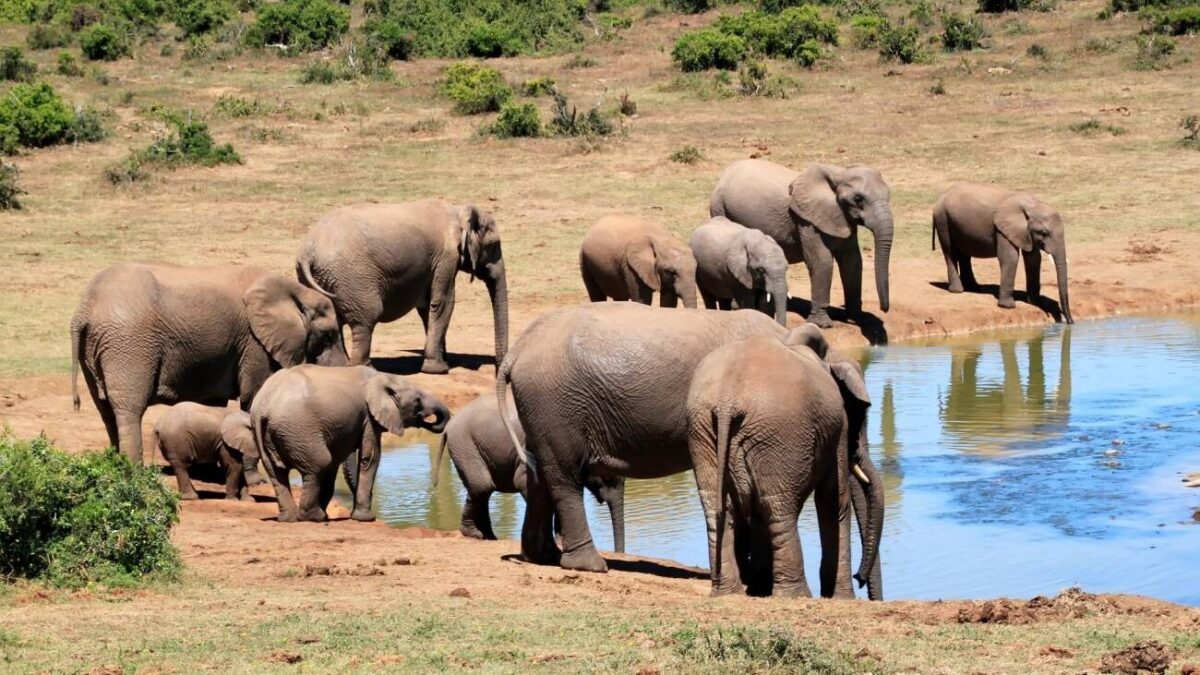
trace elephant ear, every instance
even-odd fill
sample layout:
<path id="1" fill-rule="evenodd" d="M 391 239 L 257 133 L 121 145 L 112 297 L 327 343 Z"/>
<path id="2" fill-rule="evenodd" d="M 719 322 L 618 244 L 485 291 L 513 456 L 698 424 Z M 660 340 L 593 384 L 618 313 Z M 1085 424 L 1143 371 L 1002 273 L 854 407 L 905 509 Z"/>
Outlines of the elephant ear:
<path id="1" fill-rule="evenodd" d="M 840 360 L 833 362 L 827 362 L 831 373 L 838 384 L 848 405 L 853 400 L 865 407 L 870 406 L 871 402 L 862 372 L 851 360 Z"/>
<path id="2" fill-rule="evenodd" d="M 378 374 L 369 378 L 364 384 L 364 394 L 368 409 L 373 419 L 392 434 L 403 435 L 405 427 L 401 407 L 400 397 L 403 393 L 411 391 L 411 387 L 397 377 L 385 374 Z"/>
<path id="3" fill-rule="evenodd" d="M 745 288 L 750 289 L 754 287 L 754 281 L 749 269 L 749 259 L 746 245 L 744 241 L 739 240 L 727 251 L 725 262 L 727 270 L 739 284 Z"/>
<path id="4" fill-rule="evenodd" d="M 1032 251 L 1032 242 L 1026 209 L 1027 196 L 1016 194 L 1002 201 L 995 211 L 994 223 L 998 231 L 1011 243 L 1024 252 Z"/>
<path id="5" fill-rule="evenodd" d="M 789 210 L 798 218 L 813 225 L 816 229 L 830 236 L 843 239 L 851 236 L 851 226 L 837 200 L 836 192 L 837 176 L 841 171 L 838 167 L 816 164 L 809 167 L 792 181 L 789 187 L 790 203 Z"/>
<path id="6" fill-rule="evenodd" d="M 656 257 L 654 247 L 648 237 L 642 237 L 628 243 L 625 248 L 625 264 L 640 281 L 651 289 L 656 292 L 660 291 L 661 284 L 656 267 Z"/>
<path id="7" fill-rule="evenodd" d="M 240 452 L 245 457 L 258 457 L 258 452 L 251 425 L 251 419 L 248 413 L 239 411 L 227 415 L 223 420 L 220 426 L 219 431 L 222 440 L 225 445 Z"/>
<path id="8" fill-rule="evenodd" d="M 828 342 L 821 329 L 814 324 L 806 323 L 790 331 L 784 341 L 789 347 L 804 346 L 809 348 L 819 357 L 824 360 L 828 351 Z"/>
<path id="9" fill-rule="evenodd" d="M 459 223 L 461 231 L 459 245 L 460 265 L 474 276 L 474 272 L 481 259 L 484 235 L 486 231 L 495 227 L 495 222 L 491 214 L 482 211 L 472 204 L 459 208 Z"/>
<path id="10" fill-rule="evenodd" d="M 296 282 L 277 275 L 266 275 L 250 286 L 243 296 L 252 333 L 276 363 L 285 368 L 302 364 L 305 360 L 308 319 L 304 306 L 299 297 L 302 287 Z"/>

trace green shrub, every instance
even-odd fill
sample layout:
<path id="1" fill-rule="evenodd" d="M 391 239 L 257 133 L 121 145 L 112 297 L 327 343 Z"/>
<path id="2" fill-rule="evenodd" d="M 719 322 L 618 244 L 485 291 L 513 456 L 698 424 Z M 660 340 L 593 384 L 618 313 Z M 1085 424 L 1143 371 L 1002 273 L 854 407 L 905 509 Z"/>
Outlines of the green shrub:
<path id="1" fill-rule="evenodd" d="M 74 113 L 74 117 L 66 139 L 70 143 L 87 143 L 98 142 L 106 138 L 110 134 L 104 124 L 102 115 L 91 107 L 84 106 L 76 109 Z"/>
<path id="2" fill-rule="evenodd" d="M 574 54 L 564 65 L 565 68 L 570 69 L 579 69 L 595 67 L 599 64 L 595 59 L 581 54 Z"/>
<path id="3" fill-rule="evenodd" d="M 409 126 L 410 133 L 434 133 L 442 131 L 446 125 L 445 121 L 437 118 L 427 118 L 416 121 Z"/>
<path id="4" fill-rule="evenodd" d="M 494 58 L 504 56 L 511 56 L 521 53 L 523 46 L 520 40 L 511 27 L 487 22 L 481 20 L 477 20 L 469 23 L 466 29 L 464 44 L 466 55 L 481 58 Z"/>
<path id="5" fill-rule="evenodd" d="M 1127 131 L 1122 127 L 1105 124 L 1094 118 L 1090 118 L 1083 121 L 1070 124 L 1068 128 L 1075 133 L 1086 136 L 1093 136 L 1106 132 L 1113 136 L 1123 135 Z"/>
<path id="6" fill-rule="evenodd" d="M 489 66 L 473 63 L 461 62 L 452 65 L 445 70 L 440 85 L 441 92 L 453 102 L 456 112 L 463 114 L 475 114 L 497 111 L 512 98 L 512 90 L 498 70 Z"/>
<path id="7" fill-rule="evenodd" d="M 980 12 L 989 13 L 997 13 L 1023 11 L 1035 11 L 1044 12 L 1051 11 L 1055 8 L 1057 0 L 978 0 L 978 7 Z"/>
<path id="8" fill-rule="evenodd" d="M 620 31 L 628 29 L 632 27 L 633 21 L 631 18 L 606 12 L 598 14 L 593 17 L 593 22 L 595 29 L 601 40 L 610 41 L 615 39 L 619 35 Z"/>
<path id="9" fill-rule="evenodd" d="M 850 22 L 851 40 L 854 45 L 861 49 L 877 48 L 882 31 L 888 27 L 889 22 L 885 17 L 874 14 L 861 14 L 853 16 Z"/>
<path id="10" fill-rule="evenodd" d="M 169 134 L 158 139 L 140 153 L 138 159 L 143 163 L 149 163 L 173 167 L 185 165 L 196 165 L 211 167 L 220 164 L 240 164 L 242 160 L 230 144 L 217 145 L 211 135 L 205 122 L 194 120 L 181 120 L 175 124 L 174 130 Z"/>
<path id="11" fill-rule="evenodd" d="M 537 97 L 545 95 L 552 95 L 556 90 L 556 83 L 552 78 L 546 77 L 536 77 L 523 81 L 521 89 L 523 95 L 531 97 Z"/>
<path id="12" fill-rule="evenodd" d="M 221 27 L 233 17 L 234 9 L 226 0 L 175 0 L 170 16 L 185 37 L 209 33 Z"/>
<path id="13" fill-rule="evenodd" d="M 178 498 L 159 479 L 158 470 L 136 466 L 115 450 L 71 456 L 52 447 L 45 437 L 19 442 L 7 434 L 0 436 L 0 541 L 0 576 L 44 579 L 57 585 L 78 586 L 93 582 L 124 586 L 148 575 L 172 577 L 180 570 L 179 556 L 169 537 L 170 528 L 178 521 Z"/>
<path id="14" fill-rule="evenodd" d="M 1146 10 L 1142 13 L 1147 22 L 1146 31 L 1168 35 L 1180 35 L 1200 33 L 1200 1 L 1199 3 L 1175 8 Z"/>
<path id="15" fill-rule="evenodd" d="M 1050 57 L 1049 51 L 1045 46 L 1040 43 L 1033 43 L 1026 49 L 1026 55 L 1030 57 L 1043 61 L 1048 61 Z"/>
<path id="16" fill-rule="evenodd" d="M 1194 4 L 1194 0 L 1109 0 L 1107 11 L 1111 13 L 1124 12 L 1137 12 L 1143 9 L 1150 8 L 1169 8 L 1187 6 L 1185 5 Z"/>
<path id="17" fill-rule="evenodd" d="M 692 14 L 702 13 L 712 8 L 717 4 L 715 0 L 665 0 L 664 4 L 673 11 Z"/>
<path id="18" fill-rule="evenodd" d="M 936 11 L 930 0 L 918 0 L 912 7 L 908 16 L 918 27 L 925 29 L 932 28 L 935 23 L 935 17 Z"/>
<path id="19" fill-rule="evenodd" d="M 453 57 L 480 56 L 484 57 L 552 51 L 566 51 L 582 44 L 584 36 L 581 26 L 588 8 L 587 0 L 393 0 L 368 0 L 363 11 L 369 16 L 378 16 L 392 20 L 413 37 L 414 54 L 428 56 Z"/>
<path id="20" fill-rule="evenodd" d="M 72 41 L 72 36 L 69 30 L 59 25 L 39 23 L 32 27 L 26 37 L 26 44 L 30 49 L 41 50 L 65 47 L 70 45 Z"/>
<path id="21" fill-rule="evenodd" d="M 790 91 L 797 88 L 795 84 L 791 79 L 784 76 L 770 76 L 767 67 L 762 61 L 752 60 L 743 64 L 738 70 L 738 79 L 737 90 L 743 96 L 759 96 L 769 98 L 787 98 Z"/>
<path id="22" fill-rule="evenodd" d="M 816 7 L 809 5 L 804 6 L 787 8 L 778 14 L 766 14 L 754 11 L 746 12 L 736 16 L 724 15 L 713 24 L 713 28 L 727 34 L 739 36 L 744 39 L 749 50 L 766 56 L 792 59 L 805 66 L 811 66 L 824 55 L 824 45 L 838 45 L 838 25 L 834 20 L 824 18 Z"/>
<path id="23" fill-rule="evenodd" d="M 71 109 L 58 95 L 48 83 L 41 82 L 33 84 L 17 84 L 0 101 L 0 143 L 6 155 L 15 152 L 16 146 L 43 147 L 67 141 L 74 122 L 74 115 Z"/>
<path id="24" fill-rule="evenodd" d="M 78 77 L 83 75 L 83 70 L 74 55 L 68 52 L 59 52 L 57 59 L 57 64 L 56 69 L 59 74 L 70 77 Z"/>
<path id="25" fill-rule="evenodd" d="M 1180 122 L 1179 126 L 1184 132 L 1184 137 L 1178 142 L 1181 146 L 1190 148 L 1200 150 L 1200 115 L 1191 114 L 1184 117 Z"/>
<path id="26" fill-rule="evenodd" d="M 0 48 L 0 80 L 23 82 L 32 82 L 37 72 L 36 64 L 27 59 L 20 48 L 15 46 Z"/>
<path id="27" fill-rule="evenodd" d="M 260 47 L 271 44 L 282 44 L 287 46 L 289 52 L 303 52 L 322 49 L 347 32 L 349 26 L 350 10 L 327 0 L 281 0 L 263 7 L 246 33 L 246 39 L 249 44 Z"/>
<path id="28" fill-rule="evenodd" d="M 1170 57 L 1175 51 L 1177 46 L 1174 40 L 1170 37 L 1154 34 L 1148 35 L 1138 35 L 1136 39 L 1136 48 L 1133 61 L 1133 67 L 1138 70 L 1161 70 L 1170 66 Z"/>
<path id="29" fill-rule="evenodd" d="M 982 46 L 982 41 L 986 34 L 982 23 L 974 17 L 964 17 L 957 14 L 947 13 L 942 16 L 943 31 L 941 37 L 943 48 L 947 51 L 952 52 L 973 50 Z"/>
<path id="30" fill-rule="evenodd" d="M 541 122 L 537 107 L 533 104 L 505 103 L 501 109 L 499 115 L 490 130 L 493 135 L 502 138 L 525 137 L 538 137 L 541 133 Z"/>
<path id="31" fill-rule="evenodd" d="M 565 96 L 560 92 L 555 91 L 553 113 L 549 128 L 551 133 L 556 136 L 579 136 L 590 137 L 607 136 L 614 133 L 616 127 L 604 115 L 598 105 L 590 109 L 585 114 L 580 114 L 575 106 L 571 105 Z"/>
<path id="32" fill-rule="evenodd" d="M 1084 44 L 1084 50 L 1089 53 L 1096 54 L 1112 53 L 1118 49 L 1119 41 L 1107 38 L 1089 38 Z"/>
<path id="33" fill-rule="evenodd" d="M 115 27 L 104 23 L 96 23 L 88 26 L 80 32 L 80 44 L 83 54 L 90 60 L 114 61 L 131 54 L 131 48 L 130 43 L 126 35 Z"/>
<path id="34" fill-rule="evenodd" d="M 110 183 L 116 186 L 126 186 L 148 179 L 150 174 L 143 167 L 139 154 L 132 151 L 128 156 L 105 169 L 104 176 Z"/>
<path id="35" fill-rule="evenodd" d="M 928 58 L 921 45 L 919 28 L 912 26 L 899 25 L 897 26 L 889 26 L 881 32 L 879 48 L 881 59 L 885 61 L 898 61 L 905 64 L 920 63 Z"/>
<path id="36" fill-rule="evenodd" d="M 308 64 L 302 69 L 299 81 L 302 84 L 332 84 L 342 79 L 341 73 L 330 63 L 325 61 L 315 61 Z"/>
<path id="37" fill-rule="evenodd" d="M 668 158 L 673 162 L 688 165 L 694 165 L 704 158 L 703 154 L 700 149 L 691 144 L 682 146 L 670 154 Z"/>
<path id="38" fill-rule="evenodd" d="M 19 196 L 27 193 L 18 184 L 19 171 L 15 164 L 0 160 L 0 210 L 18 210 L 23 207 L 19 200 Z M 0 524 L 1 530 L 4 524 Z"/>
<path id="39" fill-rule="evenodd" d="M 368 20 L 364 26 L 363 31 L 367 35 L 368 44 L 375 48 L 383 51 L 390 58 L 401 60 L 407 60 L 414 52 L 414 38 L 411 32 L 393 19 L 376 17 Z"/>
<path id="40" fill-rule="evenodd" d="M 734 70 L 745 55 L 747 48 L 745 40 L 738 36 L 729 34 L 713 28 L 709 28 L 686 33 L 677 40 L 671 54 L 684 72 L 691 72 L 710 69 Z"/>

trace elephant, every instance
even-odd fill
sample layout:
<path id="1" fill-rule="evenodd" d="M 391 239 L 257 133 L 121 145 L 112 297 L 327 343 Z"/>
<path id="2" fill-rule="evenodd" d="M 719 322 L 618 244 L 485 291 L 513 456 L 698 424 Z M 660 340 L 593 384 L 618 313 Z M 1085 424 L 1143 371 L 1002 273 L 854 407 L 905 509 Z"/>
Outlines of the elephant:
<path id="1" fill-rule="evenodd" d="M 630 300 L 649 305 L 655 292 L 659 293 L 660 307 L 675 307 L 681 302 L 687 309 L 696 307 L 696 263 L 689 248 L 670 232 L 660 226 L 627 216 L 612 214 L 600 218 L 585 234 L 581 243 L 580 267 L 585 287 L 592 302 L 601 302 L 609 298 L 620 301 Z"/>
<path id="2" fill-rule="evenodd" d="M 447 425 L 434 460 L 433 486 L 437 485 L 438 472 L 447 448 L 467 493 L 463 509 L 460 531 L 467 537 L 494 540 L 496 536 L 491 525 L 488 503 L 492 492 L 519 493 L 527 499 L 527 467 L 521 460 L 501 421 L 496 397 L 490 393 L 477 398 L 455 414 Z M 624 553 L 624 478 L 601 479 L 589 476 L 586 480 L 586 487 L 599 502 L 608 506 L 613 529 L 614 547 L 617 552 Z M 516 411 L 510 402 L 508 406 L 509 421 L 518 437 L 523 440 L 523 433 L 516 418 Z"/>
<path id="3" fill-rule="evenodd" d="M 990 185 L 962 182 L 953 185 L 940 196 L 933 209 L 932 228 L 933 246 L 940 244 L 946 264 L 949 292 L 957 293 L 978 288 L 971 266 L 971 258 L 999 258 L 1001 274 L 997 304 L 1003 308 L 1015 308 L 1014 290 L 1018 257 L 1023 255 L 1026 278 L 1026 292 L 1030 302 L 1037 304 L 1040 299 L 1041 250 L 1054 259 L 1059 290 L 1059 306 L 1065 323 L 1073 323 L 1069 302 L 1064 221 L 1057 210 L 1030 193 L 1009 190 Z"/>
<path id="4" fill-rule="evenodd" d="M 528 326 L 497 372 L 497 400 L 505 407 L 509 383 L 528 448 L 512 435 L 514 446 L 537 466 L 539 490 L 531 490 L 522 532 L 522 555 L 530 561 L 601 573 L 608 568 L 594 547 L 582 503 L 584 476 L 656 478 L 691 470 L 686 415 L 687 394 L 694 371 L 702 358 L 725 344 L 757 335 L 784 339 L 789 331 L 759 311 L 716 312 L 697 309 L 661 309 L 630 303 L 605 303 L 562 308 L 545 313 Z M 865 494 L 854 498 L 867 532 L 873 529 L 872 519 L 882 515 L 882 482 L 863 451 L 861 465 L 870 483 L 850 487 Z M 849 580 L 849 520 L 841 519 L 843 550 L 838 569 L 839 594 L 853 594 Z M 562 520 L 563 544 L 561 554 L 554 542 L 550 524 L 551 508 Z"/>
<path id="5" fill-rule="evenodd" d="M 729 309 L 734 302 L 738 308 L 757 309 L 775 317 L 778 324 L 787 327 L 786 317 L 788 290 L 786 277 L 788 262 L 778 243 L 762 232 L 742 226 L 718 215 L 699 227 L 691 235 L 689 243 L 696 261 L 696 281 L 706 309 Z"/>
<path id="6" fill-rule="evenodd" d="M 726 344 L 707 355 L 696 368 L 687 397 L 689 451 L 707 524 L 714 596 L 745 591 L 738 563 L 765 566 L 771 577 L 765 586 L 770 594 L 810 597 L 797 527 L 800 510 L 811 493 L 815 497 L 822 551 L 820 570 L 821 595 L 834 596 L 841 545 L 839 515 L 848 508 L 852 467 L 856 478 L 865 477 L 860 458 L 865 442 L 865 419 L 870 400 L 861 371 L 854 362 L 838 356 L 827 360 L 828 347 L 820 329 L 809 323 L 780 340 L 774 336 L 757 336 Z M 867 584 L 870 599 L 882 599 L 881 577 L 867 579 L 875 563 L 883 520 L 882 502 L 869 530 L 861 532 L 864 550 L 856 579 Z M 739 560 L 735 550 L 735 523 L 747 523 L 756 517 L 766 535 L 766 545 L 744 544 L 740 548 L 766 560 Z"/>
<path id="7" fill-rule="evenodd" d="M 801 173 L 766 160 L 750 159 L 735 161 L 722 173 L 710 198 L 710 215 L 725 217 L 744 226 L 762 231 L 779 243 L 789 263 L 804 262 L 811 279 L 812 308 L 808 320 L 825 329 L 833 324 L 828 314 L 834 265 L 836 261 L 844 292 L 846 313 L 852 317 L 862 314 L 862 256 L 858 241 L 857 229 L 860 224 L 873 232 L 875 243 L 874 273 L 880 309 L 886 313 L 890 306 L 888 269 L 894 231 L 889 188 L 879 171 L 862 165 L 843 167 L 814 163 Z"/>
<path id="8" fill-rule="evenodd" d="M 333 304 L 325 297 L 292 280 L 249 266 L 182 267 L 164 262 L 118 263 L 98 273 L 90 282 L 71 321 L 71 385 L 74 410 L 79 411 L 78 374 L 81 368 L 88 389 L 105 425 L 110 444 L 138 465 L 143 462 L 141 422 L 148 406 L 189 401 L 219 406 L 234 398 L 247 411 L 255 394 L 274 370 L 307 362 L 334 366 L 346 364 L 346 355 Z"/>
<path id="9" fill-rule="evenodd" d="M 174 470 L 181 498 L 185 500 L 199 499 L 190 479 L 190 469 L 197 465 L 211 465 L 223 470 L 227 500 L 253 501 L 248 490 L 249 486 L 263 482 L 256 469 L 258 455 L 250 425 L 249 414 L 239 411 L 233 412 L 221 407 L 207 406 L 192 402 L 182 402 L 173 406 L 158 419 L 154 428 L 155 445 L 163 457 Z M 248 463 L 243 472 L 243 462 Z"/>
<path id="10" fill-rule="evenodd" d="M 353 484 L 353 520 L 373 522 L 372 493 L 381 453 L 380 437 L 384 429 L 399 436 L 408 427 L 421 427 L 440 434 L 451 415 L 441 400 L 414 386 L 401 376 L 382 373 L 366 365 L 334 368 L 311 365 L 302 365 L 277 372 L 268 379 L 249 409 L 255 439 L 278 499 L 281 522 L 324 521 L 333 496 L 338 466 L 357 453 L 358 467 Z M 303 484 L 299 508 L 293 500 L 288 477 L 291 468 L 301 472 Z"/>
<path id="11" fill-rule="evenodd" d="M 506 275 L 499 231 L 493 215 L 472 205 L 457 206 L 435 198 L 403 203 L 361 203 L 341 208 L 324 215 L 303 239 L 296 261 L 297 277 L 305 284 L 332 299 L 341 322 L 349 325 L 352 336 L 351 364 L 369 365 L 373 332 L 377 323 L 397 320 L 416 308 L 426 332 L 422 373 L 440 374 L 448 373 L 445 340 L 455 301 L 456 274 L 461 271 L 485 281 L 493 311 L 496 363 L 503 358 L 508 342 L 508 304 Z"/>

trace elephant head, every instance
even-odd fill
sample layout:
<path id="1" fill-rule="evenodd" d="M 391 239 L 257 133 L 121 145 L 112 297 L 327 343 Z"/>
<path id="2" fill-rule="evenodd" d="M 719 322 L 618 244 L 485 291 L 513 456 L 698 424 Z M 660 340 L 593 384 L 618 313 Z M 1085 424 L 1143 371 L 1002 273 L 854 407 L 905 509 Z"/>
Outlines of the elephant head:
<path id="1" fill-rule="evenodd" d="M 774 304 L 774 317 L 781 326 L 786 326 L 787 297 L 788 293 L 786 276 L 788 264 L 784 253 L 776 241 L 761 231 L 746 228 L 739 238 L 728 251 L 726 257 L 727 270 L 742 286 L 771 294 Z"/>
<path id="2" fill-rule="evenodd" d="M 242 466 L 247 485 L 255 485 L 266 482 L 257 470 L 259 458 L 259 451 L 253 433 L 250 414 L 239 411 L 226 415 L 219 428 L 220 438 L 225 445 L 241 454 L 243 462 Z"/>
<path id="3" fill-rule="evenodd" d="M 1023 252 L 1029 253 L 1036 249 L 1045 251 L 1055 262 L 1060 298 L 1060 308 L 1066 323 L 1074 323 L 1070 312 L 1067 279 L 1067 261 L 1065 239 L 1065 229 L 1062 217 L 1055 209 L 1028 193 L 1016 192 L 1000 203 L 995 212 L 994 221 L 997 231 L 1007 240 Z"/>
<path id="4" fill-rule="evenodd" d="M 450 418 L 450 411 L 440 400 L 413 386 L 401 376 L 379 373 L 369 377 L 363 384 L 366 403 L 371 416 L 377 424 L 394 434 L 402 434 L 406 428 L 415 427 L 427 429 L 435 433 L 441 433 Z M 433 421 L 427 420 L 432 415 Z"/>
<path id="5" fill-rule="evenodd" d="M 875 239 L 875 280 L 881 309 L 886 312 L 890 307 L 888 269 L 894 230 L 893 217 L 890 206 L 890 189 L 878 171 L 869 167 L 857 165 L 844 168 L 816 163 L 803 172 L 789 185 L 790 210 L 797 217 L 813 225 L 818 231 L 835 238 L 844 239 L 853 235 L 855 226 L 861 225 L 872 231 Z"/>
<path id="6" fill-rule="evenodd" d="M 255 338 L 279 366 L 286 368 L 308 362 L 328 366 L 344 366 L 348 360 L 334 306 L 329 298 L 290 279 L 275 275 L 267 275 L 255 282 L 243 295 L 251 330 Z"/>
<path id="7" fill-rule="evenodd" d="M 501 248 L 501 240 L 495 220 L 491 213 L 482 211 L 473 205 L 466 205 L 458 209 L 459 237 L 458 241 L 459 269 L 470 274 L 472 281 L 476 277 L 482 278 L 487 288 L 492 306 L 494 323 L 495 359 L 498 366 L 507 351 L 508 339 L 508 301 L 505 265 Z"/>
<path id="8" fill-rule="evenodd" d="M 686 308 L 696 308 L 697 287 L 695 279 L 696 263 L 693 253 L 687 245 L 673 237 L 653 235 L 636 239 L 628 244 L 624 252 L 624 263 L 643 284 L 655 292 L 660 293 L 660 307 L 674 307 L 681 301 Z"/>

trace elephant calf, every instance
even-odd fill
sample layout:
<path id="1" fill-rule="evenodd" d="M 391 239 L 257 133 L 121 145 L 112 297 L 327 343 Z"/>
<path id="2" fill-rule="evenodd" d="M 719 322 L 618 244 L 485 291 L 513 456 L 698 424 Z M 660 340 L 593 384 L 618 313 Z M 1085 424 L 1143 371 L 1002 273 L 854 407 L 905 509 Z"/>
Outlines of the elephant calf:
<path id="1" fill-rule="evenodd" d="M 267 380 L 252 404 L 250 414 L 255 438 L 278 498 L 281 522 L 324 521 L 334 490 L 337 467 L 358 451 L 357 475 L 353 477 L 354 503 L 352 518 L 361 521 L 372 521 L 372 489 L 380 459 L 380 439 L 383 429 L 401 435 L 406 427 L 420 427 L 441 433 L 451 413 L 440 400 L 413 386 L 400 376 L 381 373 L 367 366 L 335 368 L 307 365 L 278 371 Z M 299 509 L 294 502 L 287 477 L 292 468 L 298 470 L 304 479 Z"/>
<path id="2" fill-rule="evenodd" d="M 609 298 L 620 301 L 630 300 L 649 305 L 655 292 L 660 293 L 660 307 L 675 307 L 681 301 L 686 308 L 696 307 L 695 260 L 690 249 L 666 229 L 632 217 L 614 214 L 601 217 L 585 234 L 581 244 L 580 269 L 591 302 L 601 302 Z"/>
<path id="3" fill-rule="evenodd" d="M 848 569 L 848 527 L 839 522 L 854 491 L 863 546 L 862 563 L 856 578 L 868 581 L 870 598 L 879 600 L 882 592 L 876 562 L 883 515 L 883 493 L 865 448 L 865 421 L 869 399 L 861 372 L 852 361 L 827 357 L 825 340 L 819 329 L 810 323 L 788 335 L 786 342 L 767 335 L 726 344 L 704 358 L 695 371 L 686 402 L 690 453 L 707 525 L 714 595 L 741 591 L 746 578 L 758 592 L 810 597 L 797 528 L 799 511 L 810 494 L 815 494 L 822 549 L 820 570 L 821 594 L 827 598 L 837 593 L 839 565 Z M 748 570 L 770 568 L 770 580 L 756 579 Z M 874 482 L 866 515 L 858 506 L 867 504 L 866 490 Z M 850 479 L 850 466 L 863 484 Z"/>
<path id="4" fill-rule="evenodd" d="M 199 465 L 212 465 L 224 471 L 226 498 L 252 501 L 247 486 L 263 482 L 257 471 L 258 453 L 252 434 L 249 415 L 243 412 L 231 412 L 227 409 L 187 402 L 174 405 L 159 418 L 154 427 L 154 442 L 159 451 L 174 471 L 182 499 L 193 500 L 199 498 L 190 480 L 190 468 Z"/>
<path id="5" fill-rule="evenodd" d="M 1074 323 L 1069 306 L 1065 230 L 1062 217 L 1054 208 L 1029 193 L 1012 191 L 988 185 L 965 183 L 956 183 L 940 196 L 933 209 L 933 235 L 940 244 L 946 262 L 949 291 L 955 294 L 978 287 L 971 265 L 971 258 L 999 258 L 1001 272 L 998 305 L 1003 308 L 1013 308 L 1017 261 L 1023 254 L 1026 277 L 1026 292 L 1030 302 L 1036 303 L 1040 297 L 1041 250 L 1046 251 L 1054 259 L 1057 275 L 1061 312 L 1066 324 Z"/>
<path id="6" fill-rule="evenodd" d="M 495 540 L 487 504 L 492 493 L 519 493 L 528 501 L 527 485 L 528 475 L 526 464 L 521 461 L 501 418 L 497 398 L 492 392 L 478 397 L 457 413 L 446 426 L 435 460 L 433 484 L 437 486 L 437 478 L 444 452 L 448 449 L 453 463 L 467 492 L 460 530 L 466 537 Z M 602 478 L 588 475 L 585 484 L 599 502 L 608 506 L 613 529 L 614 547 L 617 552 L 624 552 L 624 477 Z M 524 433 L 520 425 L 515 408 L 510 401 L 507 405 L 509 422 L 520 441 L 524 442 Z"/>
<path id="7" fill-rule="evenodd" d="M 744 227 L 723 217 L 715 217 L 692 232 L 689 244 L 696 261 L 696 281 L 706 309 L 730 309 L 733 303 L 739 308 L 756 308 L 774 317 L 780 325 L 786 326 L 787 294 L 787 260 L 780 246 L 769 236 L 760 231 Z"/>

